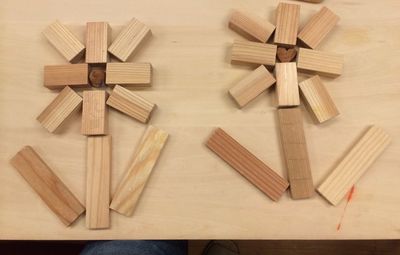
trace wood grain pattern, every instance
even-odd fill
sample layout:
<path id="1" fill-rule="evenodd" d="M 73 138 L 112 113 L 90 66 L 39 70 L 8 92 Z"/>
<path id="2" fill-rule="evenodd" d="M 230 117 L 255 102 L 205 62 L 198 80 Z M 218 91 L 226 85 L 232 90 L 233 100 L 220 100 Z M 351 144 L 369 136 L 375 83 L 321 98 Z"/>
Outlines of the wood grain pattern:
<path id="1" fill-rule="evenodd" d="M 85 56 L 86 60 L 86 63 L 94 63 L 96 64 L 101 63 L 105 63 L 109 61 L 108 48 L 111 41 L 111 28 L 107 22 L 87 22 L 86 29 L 86 52 Z"/>
<path id="2" fill-rule="evenodd" d="M 270 37 L 275 30 L 275 26 L 267 21 L 255 15 L 242 11 L 234 10 L 230 18 L 229 23 L 229 28 L 230 28 L 245 37 L 250 40 L 254 40 L 262 42 L 266 42 Z"/>
<path id="3" fill-rule="evenodd" d="M 299 24 L 300 16 L 300 5 L 295 4 L 283 3 L 279 3 L 276 12 L 276 26 L 274 39 L 274 43 L 281 45 L 285 45 L 295 46 L 296 44 Z"/>
<path id="4" fill-rule="evenodd" d="M 276 92 L 277 96 L 278 106 L 283 107 L 292 106 L 296 106 L 300 104 L 298 83 L 297 74 L 296 63 L 291 62 L 289 63 L 277 63 L 274 70 L 276 79 Z"/>
<path id="5" fill-rule="evenodd" d="M 62 89 L 66 86 L 70 86 L 71 88 L 78 87 L 89 87 L 88 78 L 88 64 L 68 64 L 66 65 L 50 65 L 44 66 L 44 86 L 50 89 Z"/>
<path id="6" fill-rule="evenodd" d="M 109 85 L 133 86 L 140 86 L 138 87 L 147 86 L 145 87 L 151 86 L 152 72 L 152 67 L 150 63 L 108 63 L 106 69 L 106 84 Z"/>
<path id="7" fill-rule="evenodd" d="M 103 135 L 107 134 L 108 130 L 108 110 L 106 107 L 106 101 L 108 95 L 106 91 L 98 90 L 93 90 L 89 91 L 83 91 L 83 106 L 82 115 L 81 134 L 86 135 Z"/>
<path id="8" fill-rule="evenodd" d="M 343 70 L 343 65 L 344 59 L 342 55 L 338 54 L 325 52 L 302 48 L 299 48 L 297 62 L 297 67 L 300 72 L 323 75 L 324 76 L 335 77 L 341 75 Z"/>
<path id="9" fill-rule="evenodd" d="M 276 45 L 254 42 L 239 40 L 235 40 L 232 47 L 231 54 L 231 64 L 251 64 L 256 66 L 261 65 L 274 66 L 276 61 L 276 57 L 277 47 Z"/>

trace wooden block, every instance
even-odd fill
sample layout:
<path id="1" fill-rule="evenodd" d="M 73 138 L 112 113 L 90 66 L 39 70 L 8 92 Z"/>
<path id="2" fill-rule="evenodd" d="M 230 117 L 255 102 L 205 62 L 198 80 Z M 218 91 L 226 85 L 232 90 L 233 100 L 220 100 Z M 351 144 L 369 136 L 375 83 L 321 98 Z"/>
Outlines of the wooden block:
<path id="1" fill-rule="evenodd" d="M 300 104 L 298 84 L 297 75 L 296 63 L 291 62 L 289 63 L 278 63 L 275 65 L 276 89 L 277 96 L 278 106 L 283 107 L 292 106 L 296 106 Z"/>
<path id="2" fill-rule="evenodd" d="M 317 191 L 333 205 L 337 205 L 351 188 L 361 177 L 381 154 L 388 145 L 391 139 L 387 133 L 382 129 L 373 125 L 345 156 L 318 188 Z"/>
<path id="3" fill-rule="evenodd" d="M 278 201 L 288 187 L 289 186 L 288 182 L 277 174 L 270 168 L 220 128 L 217 128 L 213 133 L 206 143 L 206 146 L 232 167 L 244 177 L 274 201 Z"/>
<path id="4" fill-rule="evenodd" d="M 57 20 L 46 28 L 43 32 L 43 34 L 54 47 L 65 57 L 68 62 L 74 63 L 78 62 L 85 52 L 85 47 L 69 29 Z"/>
<path id="5" fill-rule="evenodd" d="M 101 87 L 105 85 L 105 79 L 106 75 L 105 68 L 100 66 L 95 66 L 97 67 L 92 67 L 89 74 L 89 79 L 90 85 L 92 85 L 94 87 Z"/>
<path id="6" fill-rule="evenodd" d="M 261 65 L 274 66 L 276 61 L 276 57 L 277 47 L 276 45 L 261 43 L 246 41 L 239 40 L 235 40 L 232 48 L 231 55 L 231 64 L 246 64 Z"/>
<path id="7" fill-rule="evenodd" d="M 233 98 L 241 109 L 243 107 L 275 83 L 275 79 L 271 73 L 262 65 L 256 69 L 240 81 L 233 87 L 229 91 L 229 93 Z"/>
<path id="8" fill-rule="evenodd" d="M 156 105 L 150 102 L 138 95 L 118 85 L 114 87 L 114 88 L 110 96 L 107 101 L 107 104 L 115 109 L 124 113 L 130 116 L 143 123 L 147 123 L 149 120 L 153 111 L 156 107 Z"/>
<path id="9" fill-rule="evenodd" d="M 86 63 L 96 63 L 94 64 L 102 63 L 106 63 L 109 61 L 108 48 L 111 41 L 111 28 L 107 22 L 87 22 L 86 33 Z"/>
<path id="10" fill-rule="evenodd" d="M 278 47 L 277 50 L 277 58 L 278 58 L 280 62 L 290 62 L 296 57 L 297 53 L 297 52 L 296 48 L 291 48 L 287 49 L 284 47 Z"/>
<path id="11" fill-rule="evenodd" d="M 317 48 L 321 42 L 335 26 L 339 20 L 339 17 L 326 7 L 322 7 L 320 11 L 313 16 L 306 24 L 299 34 L 298 37 L 301 41 L 309 47 L 313 49 Z"/>
<path id="12" fill-rule="evenodd" d="M 37 118 L 41 125 L 50 132 L 55 132 L 58 127 L 75 111 L 80 108 L 82 102 L 82 98 L 70 88 L 67 85 L 56 97 L 41 113 Z"/>
<path id="13" fill-rule="evenodd" d="M 168 138 L 168 133 L 152 126 L 149 126 L 141 140 L 141 141 L 135 152 L 133 161 L 126 172 L 115 193 L 111 203 L 110 208 L 126 216 L 131 216 L 133 213 L 141 194 L 152 171 Z"/>
<path id="14" fill-rule="evenodd" d="M 112 43 L 108 49 L 110 53 L 121 61 L 125 62 L 132 54 L 134 54 L 144 40 L 151 36 L 151 31 L 149 27 L 137 20 L 138 19 L 133 18 L 126 27 L 125 26 L 117 37 Z"/>
<path id="15" fill-rule="evenodd" d="M 332 99 L 318 75 L 317 75 L 304 81 L 299 84 L 300 90 L 306 103 L 308 109 L 317 120 L 320 123 L 326 121 L 339 115 L 339 112 L 334 103 Z"/>
<path id="16" fill-rule="evenodd" d="M 275 30 L 275 26 L 265 20 L 258 17 L 258 16 L 236 10 L 234 10 L 229 21 L 229 28 L 230 28 L 250 40 L 256 40 L 262 42 L 266 42 L 274 31 Z"/>
<path id="17" fill-rule="evenodd" d="M 275 44 L 283 45 L 288 46 L 295 46 L 297 41 L 297 37 L 299 24 L 300 14 L 300 5 L 294 4 L 283 3 L 279 3 L 276 12 L 276 25 L 274 41 Z"/>
<path id="18" fill-rule="evenodd" d="M 147 86 L 145 87 L 151 86 L 151 78 L 152 68 L 150 63 L 108 63 L 106 69 L 106 85 L 115 85 L 117 84 L 123 86 Z"/>
<path id="19" fill-rule="evenodd" d="M 84 207 L 65 185 L 53 172 L 40 156 L 35 152 L 33 148 L 29 146 L 25 146 L 11 159 L 10 163 L 21 175 L 46 204 L 67 227 L 71 224 L 85 211 Z"/>
<path id="20" fill-rule="evenodd" d="M 302 113 L 298 107 L 294 108 L 278 109 L 279 128 L 280 128 L 281 141 L 285 158 L 291 193 L 293 199 L 303 199 L 312 197 L 314 193 L 314 188 L 306 142 L 303 127 Z"/>
<path id="21" fill-rule="evenodd" d="M 89 91 L 83 91 L 83 104 L 82 119 L 81 134 L 86 135 L 103 135 L 107 134 L 108 130 L 108 111 L 106 107 L 107 93 L 106 91 L 98 90 L 93 90 Z"/>
<path id="22" fill-rule="evenodd" d="M 343 56 L 338 54 L 319 51 L 302 48 L 299 48 L 297 62 L 297 67 L 299 71 L 314 74 L 318 74 L 327 76 L 334 77 L 338 76 L 342 74 L 343 66 Z"/>
<path id="23" fill-rule="evenodd" d="M 88 64 L 68 64 L 66 65 L 52 65 L 44 66 L 44 86 L 50 89 L 62 89 L 66 86 L 70 86 L 71 88 L 80 87 L 89 87 L 88 78 Z"/>
<path id="24" fill-rule="evenodd" d="M 91 136 L 87 138 L 87 157 L 86 202 L 86 227 L 90 229 L 100 229 L 109 228 L 110 224 L 109 210 L 110 198 L 110 182 L 111 160 L 111 136 Z"/>

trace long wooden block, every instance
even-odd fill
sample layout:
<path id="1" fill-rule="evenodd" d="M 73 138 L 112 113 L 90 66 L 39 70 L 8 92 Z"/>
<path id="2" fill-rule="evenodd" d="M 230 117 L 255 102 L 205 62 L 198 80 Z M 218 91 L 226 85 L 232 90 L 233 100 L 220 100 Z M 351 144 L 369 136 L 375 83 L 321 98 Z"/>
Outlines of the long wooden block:
<path id="1" fill-rule="evenodd" d="M 168 133 L 162 130 L 152 126 L 149 126 L 141 140 L 141 141 L 135 152 L 133 161 L 126 172 L 113 197 L 110 208 L 126 216 L 131 216 L 133 213 L 142 192 L 153 169 L 168 138 Z"/>
<path id="2" fill-rule="evenodd" d="M 109 228 L 110 224 L 109 210 L 110 198 L 110 182 L 111 160 L 111 136 L 91 136 L 87 138 L 87 159 L 86 200 L 86 227 L 90 229 L 100 229 Z"/>
<path id="3" fill-rule="evenodd" d="M 65 57 L 68 62 L 74 63 L 78 62 L 85 52 L 85 47 L 69 29 L 57 20 L 46 28 L 43 32 L 43 34 L 54 47 Z"/>
<path id="4" fill-rule="evenodd" d="M 296 45 L 298 31 L 300 16 L 300 5 L 295 4 L 283 3 L 279 3 L 276 12 L 276 27 L 275 32 L 274 43 L 281 45 L 285 45 L 294 46 Z"/>
<path id="5" fill-rule="evenodd" d="M 306 105 L 308 109 L 320 124 L 321 123 L 335 117 L 339 115 L 339 112 L 331 97 L 326 89 L 319 76 L 316 75 L 304 81 L 299 84 L 300 90 L 303 97 L 305 99 Z"/>
<path id="6" fill-rule="evenodd" d="M 306 142 L 304 133 L 302 115 L 301 110 L 297 107 L 295 108 L 290 108 L 278 109 L 279 128 L 280 128 L 281 141 L 285 158 L 291 193 L 293 199 L 299 199 L 310 198 L 314 193 L 314 188 Z"/>
<path id="7" fill-rule="evenodd" d="M 58 177 L 54 173 L 39 155 L 35 152 L 33 148 L 29 146 L 25 146 L 11 159 L 10 163 L 21 175 L 46 204 L 67 227 L 74 222 L 85 210 L 85 208 Z"/>
<path id="8" fill-rule="evenodd" d="M 66 65 L 52 65 L 44 66 L 44 86 L 50 89 L 62 89 L 66 86 L 75 87 L 89 87 L 88 76 L 88 64 L 68 64 Z"/>
<path id="9" fill-rule="evenodd" d="M 338 76 L 342 74 L 343 66 L 343 56 L 339 54 L 325 52 L 308 49 L 303 48 L 299 48 L 297 62 L 297 67 L 299 71 L 313 74 L 317 74 L 327 76 L 334 77 Z"/>
<path id="10" fill-rule="evenodd" d="M 217 128 L 213 133 L 206 143 L 206 146 L 232 167 L 250 182 L 274 201 L 278 201 L 288 187 L 289 185 L 287 181 L 281 177 L 244 147 L 241 145 L 224 131 L 221 128 Z"/>
<path id="11" fill-rule="evenodd" d="M 103 135 L 107 134 L 108 130 L 108 109 L 106 108 L 107 92 L 100 90 L 83 91 L 83 104 L 82 117 L 81 134 L 86 135 Z"/>
<path id="12" fill-rule="evenodd" d="M 111 28 L 107 22 L 87 22 L 86 31 L 86 63 L 106 63 L 109 61 L 108 48 L 111 41 Z"/>
<path id="13" fill-rule="evenodd" d="M 82 103 L 82 98 L 70 88 L 67 85 L 56 97 L 41 113 L 37 118 L 41 125 L 50 132 L 55 132 L 58 127 L 76 110 L 79 109 Z"/>
<path id="14" fill-rule="evenodd" d="M 358 141 L 333 170 L 329 176 L 324 180 L 317 190 L 320 194 L 332 204 L 337 205 L 351 188 L 361 177 L 381 154 L 388 145 L 391 139 L 387 133 L 382 129 L 373 125 L 368 130 L 359 141 Z"/>
<path id="15" fill-rule="evenodd" d="M 133 86 L 151 86 L 151 80 L 152 68 L 150 63 L 108 63 L 106 69 L 106 84 L 109 85 Z"/>
<path id="16" fill-rule="evenodd" d="M 120 60 L 124 62 L 133 54 L 135 53 L 142 43 L 146 39 L 151 36 L 151 31 L 149 27 L 137 20 L 138 19 L 133 18 L 123 29 L 117 37 L 112 43 L 108 49 L 111 54 Z"/>
<path id="17" fill-rule="evenodd" d="M 231 64 L 244 64 L 261 65 L 274 66 L 276 61 L 276 57 L 277 47 L 276 45 L 262 43 L 254 42 L 239 40 L 235 40 L 232 47 L 231 56 Z"/>
<path id="18" fill-rule="evenodd" d="M 153 111 L 156 107 L 156 105 L 150 102 L 138 95 L 118 85 L 114 87 L 114 88 L 110 96 L 107 101 L 107 104 L 115 109 L 124 113 L 130 116 L 143 123 L 147 123 L 149 120 Z"/>
<path id="19" fill-rule="evenodd" d="M 277 96 L 278 106 L 283 107 L 292 106 L 296 106 L 300 104 L 298 83 L 297 74 L 296 63 L 292 62 L 287 63 L 277 63 L 275 66 L 276 88 L 276 92 Z"/>
<path id="20" fill-rule="evenodd" d="M 233 30 L 250 40 L 256 40 L 265 43 L 270 37 L 275 30 L 275 26 L 263 19 L 255 15 L 252 15 L 248 13 L 239 11 L 238 10 L 234 10 L 230 18 L 229 23 L 229 27 Z"/>
<path id="21" fill-rule="evenodd" d="M 229 91 L 229 93 L 239 106 L 241 108 L 243 107 L 275 83 L 275 79 L 271 73 L 262 65 L 256 69 L 240 81 L 233 87 Z"/>

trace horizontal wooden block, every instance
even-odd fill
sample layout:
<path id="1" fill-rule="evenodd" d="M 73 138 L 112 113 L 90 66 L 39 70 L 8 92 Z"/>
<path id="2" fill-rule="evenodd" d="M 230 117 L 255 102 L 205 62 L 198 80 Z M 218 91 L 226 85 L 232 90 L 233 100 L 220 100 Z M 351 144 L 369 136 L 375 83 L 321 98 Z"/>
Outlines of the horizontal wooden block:
<path id="1" fill-rule="evenodd" d="M 274 40 L 274 44 L 295 46 L 297 41 L 297 37 L 300 17 L 300 5 L 295 4 L 283 3 L 279 3 L 276 12 L 276 26 Z"/>
<path id="2" fill-rule="evenodd" d="M 246 41 L 239 40 L 235 40 L 232 48 L 231 55 L 231 64 L 246 64 L 261 65 L 274 66 L 276 61 L 276 57 L 277 47 L 276 45 L 261 43 Z"/>
<path id="3" fill-rule="evenodd" d="M 289 63 L 277 63 L 275 66 L 276 88 L 276 92 L 277 96 L 278 106 L 283 107 L 292 106 L 296 106 L 300 104 L 298 84 L 297 75 L 296 63 L 291 62 Z"/>
<path id="4" fill-rule="evenodd" d="M 106 69 L 106 85 L 115 85 L 117 84 L 123 86 L 151 86 L 151 81 L 152 67 L 150 63 L 108 63 Z"/>
<path id="5" fill-rule="evenodd" d="M 217 128 L 213 133 L 206 143 L 207 147 L 211 150 L 254 185 L 274 201 L 278 201 L 288 187 L 289 186 L 288 182 L 277 174 L 270 168 L 220 128 Z"/>
<path id="6" fill-rule="evenodd" d="M 111 28 L 107 22 L 87 22 L 86 31 L 86 52 L 85 56 L 86 60 L 86 63 L 106 63 L 109 61 L 108 48 L 111 41 Z"/>
<path id="7" fill-rule="evenodd" d="M 275 30 L 275 26 L 265 20 L 258 17 L 258 16 L 236 10 L 234 10 L 229 21 L 229 27 L 233 30 L 250 40 L 256 40 L 262 42 L 266 42 L 274 31 Z"/>
<path id="8" fill-rule="evenodd" d="M 66 86 L 70 86 L 71 88 L 78 87 L 89 87 L 88 76 L 88 64 L 68 64 L 66 65 L 52 65 L 44 66 L 44 86 L 50 89 L 62 89 Z"/>
<path id="9" fill-rule="evenodd" d="M 86 135 L 103 135 L 107 134 L 108 130 L 108 109 L 106 108 L 107 92 L 100 90 L 92 90 L 88 91 L 83 91 L 83 104 L 82 117 L 81 134 Z"/>
<path id="10" fill-rule="evenodd" d="M 297 67 L 299 71 L 314 74 L 318 74 L 326 76 L 334 77 L 338 76 L 342 74 L 344 60 L 342 55 L 338 54 L 319 51 L 308 49 L 303 48 L 299 48 L 297 62 Z"/>

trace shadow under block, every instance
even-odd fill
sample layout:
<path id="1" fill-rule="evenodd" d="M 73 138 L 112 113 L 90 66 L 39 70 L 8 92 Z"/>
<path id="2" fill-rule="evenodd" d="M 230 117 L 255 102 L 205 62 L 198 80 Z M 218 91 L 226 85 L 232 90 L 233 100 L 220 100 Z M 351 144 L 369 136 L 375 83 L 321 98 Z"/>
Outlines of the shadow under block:
<path id="1" fill-rule="evenodd" d="M 266 20 L 262 19 L 258 16 L 236 10 L 234 10 L 230 18 L 229 23 L 229 28 L 230 28 L 250 40 L 256 40 L 265 43 L 270 37 L 275 30 L 275 26 L 270 23 Z"/>
<path id="2" fill-rule="evenodd" d="M 111 41 L 111 28 L 107 22 L 87 22 L 86 29 L 86 52 L 85 56 L 86 60 L 85 62 L 95 64 L 102 63 L 106 63 L 109 61 L 108 48 Z"/>
<path id="3" fill-rule="evenodd" d="M 162 130 L 152 126 L 149 126 L 146 131 L 141 140 L 140 143 L 135 152 L 133 160 L 119 185 L 115 193 L 111 203 L 110 208 L 126 216 L 131 216 L 133 213 L 137 204 L 141 194 L 154 167 L 168 138 L 168 133 Z"/>
<path id="4" fill-rule="evenodd" d="M 345 196 L 352 186 L 356 184 L 361 177 L 381 154 L 388 145 L 391 139 L 387 133 L 382 129 L 376 126 L 372 126 L 344 157 L 333 170 L 330 174 L 317 189 L 318 192 L 333 205 L 337 205 Z"/>
<path id="5" fill-rule="evenodd" d="M 109 85 L 133 86 L 137 86 L 141 87 L 146 86 L 146 87 L 151 86 L 151 81 L 152 67 L 150 63 L 108 63 L 106 67 L 106 84 Z"/>
<path id="6" fill-rule="evenodd" d="M 134 54 L 144 40 L 151 36 L 151 31 L 149 27 L 137 20 L 138 19 L 133 18 L 122 30 L 115 40 L 112 43 L 108 49 L 110 53 L 124 63 L 132 54 Z"/>
<path id="7" fill-rule="evenodd" d="M 342 74 L 343 66 L 344 58 L 343 60 L 343 55 L 338 54 L 319 51 L 308 49 L 303 48 L 299 48 L 297 62 L 297 66 L 298 70 L 304 72 L 313 74 L 317 74 L 325 76 L 334 77 L 338 76 Z"/>
<path id="8" fill-rule="evenodd" d="M 93 90 L 89 91 L 83 91 L 83 102 L 82 119 L 81 134 L 86 135 L 103 135 L 107 134 L 108 130 L 108 111 L 106 107 L 107 93 L 106 91 L 98 90 Z"/>
<path id="9" fill-rule="evenodd" d="M 68 64 L 66 65 L 50 65 L 44 66 L 44 86 L 50 89 L 62 89 L 66 86 L 70 86 L 71 88 L 80 87 L 89 87 L 88 74 L 88 64 Z"/>
<path id="10" fill-rule="evenodd" d="M 339 115 L 339 112 L 334 103 L 325 86 L 318 75 L 316 75 L 300 83 L 299 85 L 301 93 L 305 101 L 305 104 L 307 108 L 312 114 L 319 123 L 326 121 L 335 117 Z"/>
<path id="11" fill-rule="evenodd" d="M 110 185 L 111 163 L 111 136 L 89 136 L 87 139 L 87 156 L 86 201 L 86 227 L 89 229 L 100 229 L 109 228 L 110 224 L 109 208 L 110 200 Z"/>
<path id="12" fill-rule="evenodd" d="M 298 83 L 297 74 L 296 63 L 292 62 L 287 63 L 277 63 L 274 70 L 276 79 L 276 90 L 278 105 L 279 107 L 296 106 L 300 104 Z"/>
<path id="13" fill-rule="evenodd" d="M 75 111 L 81 107 L 82 102 L 82 98 L 70 88 L 67 85 L 56 97 L 40 114 L 37 119 L 42 126 L 50 132 L 55 132 L 58 127 Z"/>
<path id="14" fill-rule="evenodd" d="M 235 40 L 232 47 L 231 56 L 231 64 L 245 64 L 262 65 L 266 65 L 271 67 L 275 65 L 276 59 L 277 46 L 275 45 L 262 43 L 254 42 L 239 40 Z"/>
<path id="15" fill-rule="evenodd" d="M 72 223 L 85 211 L 84 207 L 65 185 L 53 172 L 50 168 L 34 150 L 31 146 L 25 146 L 11 159 L 10 163 L 21 175 L 46 204 L 67 227 Z"/>
<path id="16" fill-rule="evenodd" d="M 276 44 L 288 46 L 295 46 L 297 41 L 297 37 L 299 25 L 300 15 L 300 5 L 294 4 L 283 3 L 279 3 L 276 12 L 276 26 L 274 39 L 274 43 Z"/>
<path id="17" fill-rule="evenodd" d="M 59 52 L 59 53 L 63 55 L 68 62 L 74 63 L 78 62 L 83 55 L 85 51 L 85 47 L 69 29 L 57 20 L 46 28 L 43 32 L 43 34 L 47 39 Z"/>
<path id="18" fill-rule="evenodd" d="M 239 106 L 241 108 L 248 104 L 251 101 L 275 83 L 275 79 L 271 73 L 264 67 L 266 66 L 261 65 L 245 77 L 229 90 L 229 93 Z"/>
<path id="19" fill-rule="evenodd" d="M 213 133 L 206 143 L 206 146 L 216 154 L 233 168 L 250 182 L 274 201 L 278 201 L 288 187 L 289 185 L 287 181 L 281 177 L 274 171 L 265 164 L 220 128 L 217 128 Z"/>

